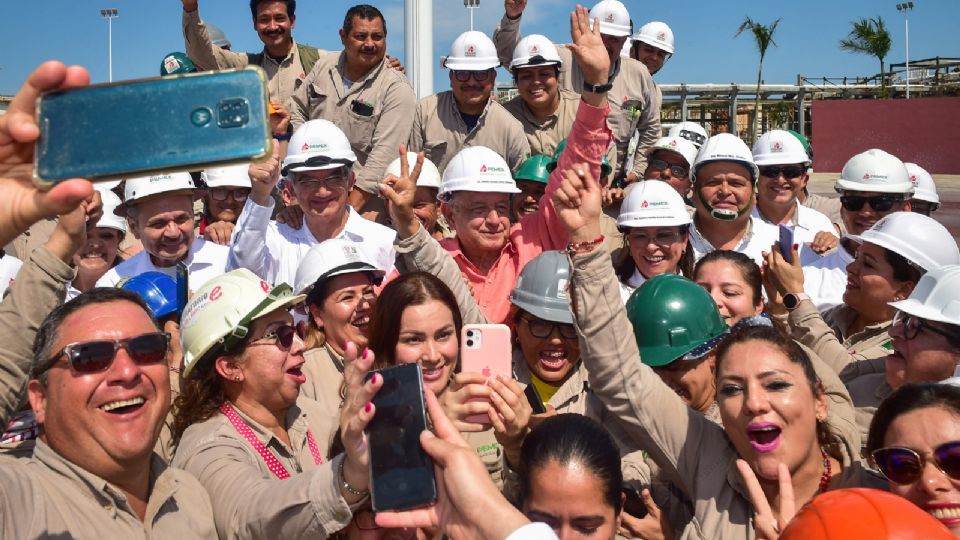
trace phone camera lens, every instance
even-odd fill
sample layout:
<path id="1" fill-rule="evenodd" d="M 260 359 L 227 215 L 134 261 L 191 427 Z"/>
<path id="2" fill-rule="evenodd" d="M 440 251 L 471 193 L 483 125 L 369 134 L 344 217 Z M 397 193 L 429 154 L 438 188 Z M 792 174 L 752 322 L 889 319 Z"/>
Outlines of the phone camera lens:
<path id="1" fill-rule="evenodd" d="M 474 335 L 474 331 L 472 330 L 468 330 L 466 333 L 466 334 L 468 337 L 472 337 Z"/>
<path id="2" fill-rule="evenodd" d="M 468 347 L 472 347 L 474 343 L 473 340 L 468 339 L 466 342 L 466 343 Z"/>

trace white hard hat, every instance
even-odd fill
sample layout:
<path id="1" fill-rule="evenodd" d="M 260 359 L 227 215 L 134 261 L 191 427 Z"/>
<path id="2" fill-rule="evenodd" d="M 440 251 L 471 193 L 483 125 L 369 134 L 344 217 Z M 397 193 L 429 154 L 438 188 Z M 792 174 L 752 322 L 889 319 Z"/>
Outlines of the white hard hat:
<path id="1" fill-rule="evenodd" d="M 631 41 L 640 41 L 662 50 L 671 55 L 674 53 L 674 35 L 671 29 L 666 23 L 658 21 L 653 21 L 644 25 L 631 37 Z"/>
<path id="2" fill-rule="evenodd" d="M 342 167 L 350 168 L 357 159 L 348 139 L 341 129 L 331 122 L 323 119 L 315 119 L 302 124 L 293 134 L 289 142 L 287 155 L 283 161 L 282 175 L 289 178 L 291 172 L 300 172 L 331 169 Z"/>
<path id="3" fill-rule="evenodd" d="M 510 65 L 511 70 L 526 67 L 537 67 L 545 65 L 551 65 L 562 66 L 562 60 L 555 45 L 545 36 L 537 34 L 533 34 L 525 37 L 520 41 L 514 49 L 512 59 Z"/>
<path id="4" fill-rule="evenodd" d="M 682 198 L 675 189 L 666 182 L 659 180 L 644 180 L 639 182 L 628 193 L 621 206 L 620 214 L 617 219 L 617 226 L 623 228 L 661 226 L 676 226 L 690 224 L 692 219 Z"/>
<path id="5" fill-rule="evenodd" d="M 705 143 L 700 149 L 696 157 L 691 179 L 696 183 L 696 171 L 706 164 L 713 162 L 734 162 L 745 166 L 752 176 L 752 180 L 756 181 L 759 175 L 758 167 L 753 160 L 753 156 L 746 144 L 737 136 L 727 133 L 719 133 L 707 139 Z"/>
<path id="6" fill-rule="evenodd" d="M 181 172 L 177 173 L 164 174 L 126 179 L 124 183 L 124 202 L 115 208 L 114 213 L 120 216 L 126 216 L 126 209 L 135 201 L 156 195 L 196 189 L 190 173 Z"/>
<path id="7" fill-rule="evenodd" d="M 114 212 L 122 204 L 120 199 L 112 190 L 103 188 L 98 183 L 93 186 L 100 193 L 103 210 L 102 216 L 97 223 L 96 227 L 110 228 L 115 229 L 125 234 L 127 230 L 127 220 Z"/>
<path id="8" fill-rule="evenodd" d="M 797 137 L 785 130 L 771 130 L 761 135 L 755 143 L 752 151 L 754 160 L 758 166 L 773 165 L 800 164 L 809 165 L 810 161 L 805 149 Z"/>
<path id="9" fill-rule="evenodd" d="M 192 297 L 185 307 L 181 322 L 181 342 L 184 353 L 182 376 L 187 379 L 198 362 L 213 350 L 223 354 L 235 353 L 235 348 L 243 343 L 249 332 L 253 321 L 281 308 L 289 308 L 305 299 L 302 295 L 294 295 L 290 286 L 283 283 L 274 288 L 247 269 L 240 268 L 221 275 L 205 283 Z"/>
<path id="10" fill-rule="evenodd" d="M 452 70 L 481 71 L 498 67 L 500 64 L 496 48 L 492 40 L 483 32 L 471 30 L 463 33 L 456 38 L 451 47 L 449 55 L 443 59 L 442 66 Z"/>
<path id="11" fill-rule="evenodd" d="M 241 164 L 226 167 L 207 169 L 201 173 L 201 179 L 208 188 L 221 187 L 240 187 L 251 188 L 252 184 L 249 175 L 249 164 Z"/>
<path id="12" fill-rule="evenodd" d="M 835 190 L 839 192 L 846 191 L 853 191 L 904 194 L 913 194 L 913 186 L 906 168 L 901 160 L 890 154 L 880 149 L 871 149 L 854 156 L 846 162 L 835 185 Z"/>
<path id="13" fill-rule="evenodd" d="M 684 121 L 671 127 L 668 132 L 668 136 L 677 136 L 688 140 L 694 144 L 698 150 L 708 138 L 708 136 L 704 128 L 698 123 L 688 121 Z"/>
<path id="14" fill-rule="evenodd" d="M 913 198 L 932 203 L 940 204 L 940 202 L 935 182 L 931 175 L 924 169 L 918 165 L 913 163 L 904 163 L 915 189 Z"/>
<path id="15" fill-rule="evenodd" d="M 491 149 L 481 146 L 472 146 L 464 148 L 453 157 L 447 165 L 444 172 L 438 195 L 439 199 L 445 199 L 454 192 L 461 191 L 505 193 L 511 194 L 520 193 L 513 178 L 509 167 L 503 158 Z"/>
<path id="16" fill-rule="evenodd" d="M 675 152 L 682 156 L 687 161 L 688 167 L 692 167 L 695 161 L 698 151 L 696 146 L 688 140 L 677 136 L 669 136 L 658 139 L 651 147 L 646 150 L 646 154 L 648 157 L 659 150 L 665 150 Z"/>
<path id="17" fill-rule="evenodd" d="M 888 303 L 892 307 L 905 313 L 931 321 L 960 325 L 960 265 L 947 265 L 931 270 L 923 275 L 907 299 L 901 301 Z"/>
<path id="18" fill-rule="evenodd" d="M 435 188 L 439 189 L 441 184 L 441 176 L 436 166 L 430 159 L 425 157 L 422 166 L 420 175 L 417 180 L 416 187 L 422 187 Z M 401 164 L 399 156 L 389 164 L 385 171 L 385 175 L 391 174 L 395 176 L 399 177 L 401 172 Z M 407 152 L 407 158 L 410 171 L 412 171 L 416 163 L 418 154 L 414 152 Z"/>
<path id="19" fill-rule="evenodd" d="M 599 29 L 601 34 L 617 37 L 623 37 L 630 36 L 631 30 L 631 20 L 627 9 L 621 1 L 617 0 L 602 0 L 592 7 L 589 13 L 589 18 L 592 24 L 593 19 L 599 20 Z"/>
<path id="20" fill-rule="evenodd" d="M 300 262 L 296 273 L 294 293 L 298 294 L 309 295 L 315 286 L 332 277 L 355 272 L 373 272 L 374 279 L 379 282 L 386 273 L 382 270 L 377 268 L 375 264 L 367 260 L 357 243 L 341 238 L 331 238 L 311 247 Z"/>
<path id="21" fill-rule="evenodd" d="M 950 232 L 936 220 L 922 214 L 910 212 L 894 212 L 883 217 L 868 230 L 857 236 L 850 235 L 850 238 L 858 242 L 868 242 L 897 253 L 927 272 L 945 265 L 960 265 L 960 250 Z"/>

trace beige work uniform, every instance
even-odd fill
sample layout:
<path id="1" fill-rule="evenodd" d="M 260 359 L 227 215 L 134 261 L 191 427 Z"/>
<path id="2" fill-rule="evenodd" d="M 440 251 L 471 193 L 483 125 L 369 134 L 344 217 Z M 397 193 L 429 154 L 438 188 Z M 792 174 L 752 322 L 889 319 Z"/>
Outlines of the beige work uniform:
<path id="1" fill-rule="evenodd" d="M 110 539 L 170 539 L 217 538 L 210 499 L 200 483 L 191 475 L 181 470 L 169 467 L 157 456 L 153 457 L 150 467 L 150 490 L 144 521 L 139 519 L 129 504 L 126 495 L 117 487 L 65 459 L 41 441 L 37 441 L 33 457 L 24 459 L 0 457 L 0 537 L 11 539 L 41 538 Z"/>
<path id="2" fill-rule="evenodd" d="M 532 155 L 544 154 L 550 156 L 554 154 L 557 147 L 567 136 L 572 128 L 581 99 L 580 94 L 561 88 L 559 90 L 560 97 L 557 110 L 543 121 L 539 121 L 520 96 L 514 98 L 504 104 L 504 108 L 509 112 L 520 122 L 528 141 Z M 614 165 L 617 161 L 616 145 L 611 145 L 606 156 L 609 163 Z"/>
<path id="3" fill-rule="evenodd" d="M 212 44 L 206 26 L 200 18 L 199 9 L 192 12 L 183 11 L 182 24 L 186 53 L 199 70 L 209 70 L 246 67 L 250 60 L 247 54 L 224 50 Z M 279 61 L 271 57 L 264 48 L 259 66 L 267 73 L 269 97 L 279 99 L 288 109 L 293 92 L 302 84 L 306 74 L 295 40 L 287 56 Z M 316 49 L 321 61 L 328 51 Z"/>
<path id="4" fill-rule="evenodd" d="M 893 389 L 888 384 L 885 373 L 871 373 L 856 378 L 847 383 L 847 387 L 856 407 L 856 420 L 862 434 L 863 445 L 865 445 L 873 417 L 880 404 L 893 393 Z"/>
<path id="5" fill-rule="evenodd" d="M 790 334 L 799 342 L 809 347 L 840 375 L 841 379 L 846 383 L 858 377 L 872 373 L 882 372 L 884 368 L 883 360 L 892 350 L 892 340 L 889 336 L 888 331 L 892 321 L 869 325 L 861 331 L 849 336 L 845 336 L 847 327 L 858 317 L 854 309 L 842 304 L 826 311 L 822 315 L 811 301 L 805 299 L 788 316 Z"/>
<path id="6" fill-rule="evenodd" d="M 309 428 L 319 446 L 330 437 L 330 431 L 337 430 L 337 419 L 324 417 L 324 410 L 311 400 L 300 396 L 287 413 L 287 428 L 291 445 L 284 444 L 266 428 L 237 410 L 238 414 L 251 429 L 254 435 L 291 475 L 282 481 L 274 475 L 254 448 L 221 413 L 189 427 L 182 436 L 172 464 L 194 475 L 210 495 L 217 531 L 221 539 L 244 538 L 323 538 L 347 526 L 352 516 L 351 509 L 341 495 L 338 471 L 343 454 L 316 465 L 308 444 L 306 434 Z"/>
<path id="7" fill-rule="evenodd" d="M 609 126 L 613 133 L 617 149 L 617 161 L 614 167 L 614 177 L 632 172 L 642 179 L 647 163 L 646 151 L 661 137 L 660 108 L 656 86 L 646 66 L 636 59 L 619 57 L 611 68 L 612 89 L 608 93 L 608 99 L 611 109 L 608 119 Z M 504 15 L 492 36 L 502 65 L 509 65 L 513 51 L 520 40 L 520 17 L 513 20 Z M 559 82 L 560 87 L 579 94 L 585 83 L 602 84 L 606 81 L 585 81 L 582 70 L 570 51 L 564 47 L 557 47 L 562 63 Z M 628 148 L 635 131 L 639 131 L 639 139 L 633 155 L 633 170 L 624 170 L 628 155 Z"/>
<path id="8" fill-rule="evenodd" d="M 325 343 L 318 347 L 306 351 L 303 356 L 305 361 L 301 369 L 307 381 L 300 387 L 300 395 L 315 401 L 324 412 L 325 416 L 335 422 L 339 421 L 343 401 L 341 388 L 343 381 L 344 359 Z M 329 448 L 337 431 L 332 430 L 330 440 L 326 441 L 325 449 Z"/>
<path id="9" fill-rule="evenodd" d="M 76 271 L 49 251 L 45 246 L 40 246 L 28 256 L 0 305 L 0 418 L 5 426 L 25 401 L 25 389 L 34 361 L 33 344 L 39 326 L 50 312 L 62 302 L 68 285 L 74 279 Z"/>
<path id="10" fill-rule="evenodd" d="M 346 135 L 357 158 L 353 169 L 357 177 L 356 186 L 367 193 L 378 194 L 377 184 L 383 179 L 386 168 L 398 155 L 399 145 L 406 142 L 412 127 L 417 99 L 409 82 L 402 73 L 387 66 L 385 60 L 348 88 L 344 87 L 346 52 L 337 55 L 331 54 L 317 63 L 294 93 L 291 102 L 291 123 L 294 130 L 308 120 L 325 118 L 338 126 Z"/>
<path id="11" fill-rule="evenodd" d="M 422 151 L 437 167 L 442 175 L 448 162 L 462 149 L 469 146 L 483 146 L 489 148 L 504 158 L 512 172 L 516 172 L 531 152 L 521 124 L 495 100 L 489 99 L 474 128 L 470 132 L 460 114 L 453 92 L 449 90 L 425 97 L 417 103 L 412 129 L 409 136 L 408 150 L 414 152 Z"/>
<path id="12" fill-rule="evenodd" d="M 751 522 L 755 511 L 735 463 L 739 455 L 722 428 L 688 407 L 650 368 L 641 362 L 633 331 L 620 298 L 619 286 L 608 257 L 599 250 L 572 257 L 571 293 L 575 322 L 580 334 L 581 356 L 586 367 L 591 388 L 639 446 L 647 451 L 669 478 L 680 478 L 679 486 L 693 502 L 693 519 L 682 532 L 681 538 L 725 538 L 752 539 L 757 537 Z M 868 470 L 853 454 L 850 462 L 834 479 L 834 488 L 859 487 L 887 488 L 887 482 Z"/>

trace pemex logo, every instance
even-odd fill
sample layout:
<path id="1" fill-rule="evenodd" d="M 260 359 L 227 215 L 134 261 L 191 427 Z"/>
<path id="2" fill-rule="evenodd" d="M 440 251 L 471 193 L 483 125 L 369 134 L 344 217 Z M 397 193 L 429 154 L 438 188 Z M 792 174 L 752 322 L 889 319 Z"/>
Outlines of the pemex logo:
<path id="1" fill-rule="evenodd" d="M 480 170 L 481 173 L 487 172 L 487 166 L 483 164 Z"/>
<path id="2" fill-rule="evenodd" d="M 540 51 L 538 46 L 535 44 L 529 48 L 529 54 L 532 55 L 539 54 Z"/>
<path id="3" fill-rule="evenodd" d="M 647 208 L 649 207 L 649 203 L 647 200 L 643 200 L 641 204 L 641 208 Z"/>
<path id="4" fill-rule="evenodd" d="M 613 23 L 615 19 L 614 13 L 612 12 L 608 12 L 605 18 L 605 22 Z"/>
<path id="5" fill-rule="evenodd" d="M 308 143 L 304 143 L 301 148 L 301 151 L 306 151 L 310 149 L 310 147 Z"/>
<path id="6" fill-rule="evenodd" d="M 475 57 L 476 55 L 476 47 L 471 44 L 466 46 L 465 52 L 465 56 L 471 57 Z"/>
<path id="7" fill-rule="evenodd" d="M 480 173 L 488 173 L 486 172 L 495 173 L 503 173 L 507 170 L 502 167 L 497 166 L 493 165 L 489 166 L 485 164 L 480 167 Z"/>
<path id="8" fill-rule="evenodd" d="M 870 173 L 865 173 L 863 176 L 863 180 L 870 180 L 871 176 Z"/>
<path id="9" fill-rule="evenodd" d="M 676 139 L 674 139 L 670 141 L 669 146 L 676 148 L 678 145 L 678 143 Z"/>
<path id="10" fill-rule="evenodd" d="M 771 145 L 771 152 L 782 152 L 783 150 L 783 146 L 781 142 L 779 141 L 774 141 Z"/>
<path id="11" fill-rule="evenodd" d="M 916 185 L 917 183 L 917 176 L 915 175 L 910 175 L 910 180 L 912 184 Z"/>
<path id="12" fill-rule="evenodd" d="M 656 36 L 658 40 L 662 42 L 666 41 L 666 33 L 661 31 Z"/>

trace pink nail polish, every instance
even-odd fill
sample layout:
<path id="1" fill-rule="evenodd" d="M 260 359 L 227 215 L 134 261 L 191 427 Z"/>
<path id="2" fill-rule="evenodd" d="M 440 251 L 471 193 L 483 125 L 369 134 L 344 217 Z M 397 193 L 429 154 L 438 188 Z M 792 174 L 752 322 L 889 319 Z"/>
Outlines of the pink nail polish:
<path id="1" fill-rule="evenodd" d="M 367 402 L 364 407 L 364 411 L 368 413 L 372 410 L 372 404 L 371 402 Z"/>
<path id="2" fill-rule="evenodd" d="M 365 360 L 367 359 L 368 351 L 369 353 L 369 348 L 365 347 L 362 352 L 361 354 L 361 358 Z"/>
<path id="3" fill-rule="evenodd" d="M 371 380 L 373 384 L 378 384 L 380 381 L 380 375 L 379 373 L 375 373 L 372 377 Z"/>

